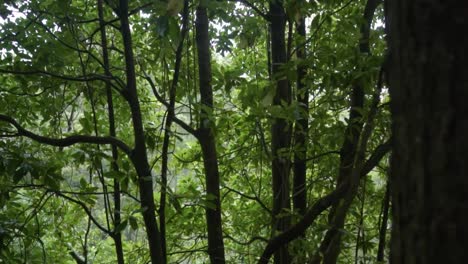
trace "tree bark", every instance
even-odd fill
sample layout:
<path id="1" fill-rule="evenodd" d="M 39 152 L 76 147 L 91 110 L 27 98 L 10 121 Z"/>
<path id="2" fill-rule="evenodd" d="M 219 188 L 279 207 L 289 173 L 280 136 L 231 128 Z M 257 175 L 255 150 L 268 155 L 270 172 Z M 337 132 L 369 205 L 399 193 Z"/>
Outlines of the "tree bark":
<path id="1" fill-rule="evenodd" d="M 302 216 L 305 214 L 307 207 L 307 199 L 306 176 L 307 169 L 306 160 L 307 157 L 308 121 L 309 101 L 307 85 L 305 83 L 305 78 L 307 71 L 304 61 L 306 57 L 306 50 L 304 41 L 306 36 L 305 18 L 303 16 L 296 26 L 296 30 L 301 39 L 296 45 L 298 62 L 297 70 L 296 99 L 299 107 L 300 115 L 300 119 L 296 121 L 294 131 L 294 140 L 295 146 L 294 165 L 293 170 L 294 174 L 293 181 L 293 207 L 295 212 Z"/>
<path id="2" fill-rule="evenodd" d="M 97 0 L 98 8 L 98 13 L 101 37 L 102 53 L 104 70 L 106 76 L 111 76 L 107 44 L 106 28 L 103 11 L 103 0 Z M 108 113 L 109 125 L 109 135 L 112 137 L 116 137 L 115 120 L 113 102 L 112 89 L 108 80 L 106 83 L 106 92 Z M 119 179 L 114 179 L 113 202 L 114 200 L 114 229 L 121 224 L 121 217 L 120 213 L 121 209 L 121 193 Z M 112 237 L 114 240 L 118 264 L 125 264 L 123 252 L 122 234 L 119 232 L 113 232 Z M 114 172 L 119 170 L 117 163 L 118 157 L 117 146 L 111 146 L 112 156 L 111 168 Z"/>
<path id="3" fill-rule="evenodd" d="M 206 188 L 207 198 L 210 197 L 208 202 L 215 207 L 206 207 L 206 216 L 208 235 L 208 251 L 211 263 L 225 263 L 224 246 L 222 228 L 220 190 L 220 183 L 216 145 L 214 130 L 215 123 L 213 113 L 213 94 L 211 82 L 211 54 L 210 50 L 209 25 L 206 6 L 200 3 L 196 11 L 196 39 L 198 56 L 199 78 L 199 85 L 201 102 L 200 119 L 200 126 L 197 131 L 197 137 L 201 146 L 205 171 Z"/>
<path id="4" fill-rule="evenodd" d="M 468 221 L 468 166 L 468 105 L 466 101 L 468 97 L 468 5 L 465 1 L 413 0 L 394 0 L 386 2 L 388 38 L 390 62 L 389 73 L 389 82 L 391 99 L 392 129 L 394 139 L 390 174 L 391 178 L 392 218 L 391 263 L 466 263 L 468 259 L 467 243 L 468 231 L 467 225 Z"/>
<path id="5" fill-rule="evenodd" d="M 290 208 L 290 184 L 289 180 L 290 170 L 290 163 L 289 152 L 291 136 L 291 126 L 286 119 L 276 117 L 273 121 L 271 128 L 272 177 L 273 201 L 273 232 L 284 232 L 290 225 L 290 217 L 288 216 Z M 282 67 L 287 61 L 285 38 L 285 25 L 286 21 L 283 1 L 270 1 L 270 11 L 269 15 L 271 19 L 270 30 L 271 41 L 272 75 L 276 90 L 272 105 L 279 106 L 285 103 L 290 105 L 291 97 L 291 93 L 287 78 L 284 75 Z M 283 245 L 274 255 L 275 264 L 285 264 L 290 262 L 287 245 Z"/>
<path id="6" fill-rule="evenodd" d="M 137 91 L 135 69 L 135 65 L 130 26 L 128 18 L 128 0 L 119 0 L 119 15 L 121 31 L 124 45 L 124 51 L 126 70 L 126 79 L 127 83 L 125 91 L 126 97 L 130 107 L 134 134 L 134 148 L 131 154 L 131 159 L 137 172 L 141 207 L 145 210 L 142 212 L 146 230 L 152 264 L 165 264 L 165 257 L 162 253 L 161 242 L 161 237 L 156 220 L 153 190 L 153 182 L 151 174 L 151 170 L 148 162 L 147 151 L 145 143 L 145 137 L 140 107 Z"/>

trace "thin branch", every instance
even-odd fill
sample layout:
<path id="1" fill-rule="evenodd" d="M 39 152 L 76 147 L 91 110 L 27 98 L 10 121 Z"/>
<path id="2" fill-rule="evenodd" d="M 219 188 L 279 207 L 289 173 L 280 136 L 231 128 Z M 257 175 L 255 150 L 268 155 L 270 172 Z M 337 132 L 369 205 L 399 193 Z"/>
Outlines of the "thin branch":
<path id="1" fill-rule="evenodd" d="M 265 13 L 258 8 L 252 3 L 246 0 L 226 0 L 229 2 L 237 2 L 241 3 L 255 11 L 256 13 L 267 21 L 270 21 L 270 17 Z"/>
<path id="2" fill-rule="evenodd" d="M 128 155 L 131 155 L 132 150 L 127 144 L 120 140 L 116 138 L 107 136 L 108 137 L 103 137 L 83 135 L 74 135 L 59 139 L 51 138 L 39 135 L 32 132 L 24 128 L 14 119 L 6 115 L 0 114 L 0 120 L 8 123 L 14 126 L 17 130 L 19 135 L 27 137 L 35 141 L 48 145 L 60 147 L 67 147 L 76 144 L 81 143 L 85 143 L 103 145 L 107 144 L 116 146 Z"/>
<path id="3" fill-rule="evenodd" d="M 244 198 L 255 201 L 266 211 L 270 214 L 271 214 L 271 210 L 256 196 L 253 196 L 247 195 L 237 190 L 231 188 L 227 186 L 222 186 L 225 188 L 230 191 L 235 193 Z"/>
<path id="4" fill-rule="evenodd" d="M 121 29 L 113 25 L 113 23 L 118 22 L 120 18 L 116 17 L 118 18 L 111 19 L 113 20 L 106 21 L 101 25 L 97 28 L 90 34 L 91 36 L 95 34 L 101 30 L 101 27 L 109 25 L 113 27 L 118 30 L 120 30 Z M 131 10 L 128 12 L 128 16 L 131 16 L 141 11 L 146 8 L 151 6 L 155 2 L 148 2 L 136 8 Z M 100 18 L 96 18 L 94 19 L 79 21 L 76 22 L 78 23 L 83 23 L 98 22 Z"/>
<path id="5" fill-rule="evenodd" d="M 0 73 L 6 74 L 25 75 L 40 75 L 53 77 L 64 80 L 71 81 L 83 82 L 99 80 L 106 81 L 111 79 L 106 76 L 97 74 L 92 74 L 85 76 L 70 76 L 62 75 L 50 72 L 39 70 L 22 71 L 14 70 L 0 69 Z"/>
<path id="6" fill-rule="evenodd" d="M 112 236 L 113 234 L 112 232 L 101 225 L 99 223 L 92 215 L 91 211 L 84 202 L 78 200 L 68 196 L 64 194 L 59 191 L 55 190 L 56 191 L 50 191 L 52 192 L 56 195 L 74 203 L 78 204 L 81 208 L 82 207 L 85 212 L 89 217 L 91 221 L 95 224 L 98 229 L 107 234 Z"/>
<path id="7" fill-rule="evenodd" d="M 327 20 L 326 17 L 322 19 L 315 29 L 306 40 L 302 44 L 297 46 L 291 53 L 291 56 L 295 54 L 298 48 L 301 48 L 312 40 L 316 36 L 323 25 Z M 328 14 L 328 17 L 330 17 L 342 11 L 343 10 L 355 1 L 356 0 L 349 0 L 349 1 L 345 3 L 340 7 L 338 9 L 334 10 Z"/>
<path id="8" fill-rule="evenodd" d="M 15 185 L 10 188 L 15 189 L 27 188 L 34 189 L 42 189 L 48 192 L 55 192 L 55 190 L 51 189 L 44 185 L 40 184 L 23 184 L 21 185 Z M 67 191 L 61 190 L 59 191 L 63 194 L 78 195 L 102 195 L 107 194 L 104 192 L 91 192 L 71 191 Z M 138 198 L 131 194 L 127 192 L 121 192 L 124 194 L 134 201 L 137 202 L 141 202 Z"/>
<path id="9" fill-rule="evenodd" d="M 25 26 L 16 32 L 15 33 L 5 34 L 7 35 L 1 38 L 0 39 L 0 43 L 5 43 L 8 41 L 10 41 L 9 38 L 14 38 L 18 36 L 24 32 L 34 23 L 38 20 L 40 19 L 41 15 L 38 16 L 31 20 L 32 19 L 28 19 L 29 21 Z"/>
<path id="10" fill-rule="evenodd" d="M 245 246 L 248 245 L 252 244 L 252 243 L 257 241 L 261 241 L 265 243 L 268 243 L 268 239 L 266 239 L 263 237 L 256 236 L 251 238 L 250 240 L 244 242 L 236 239 L 228 234 L 224 234 L 224 238 L 226 238 L 232 241 L 237 244 Z"/>
<path id="11" fill-rule="evenodd" d="M 84 53 L 86 54 L 95 60 L 99 65 L 103 66 L 102 62 L 90 51 L 88 50 L 83 50 L 78 47 L 75 47 L 67 43 L 59 37 L 48 27 L 42 23 L 35 21 L 34 23 L 41 27 L 58 42 L 67 48 L 71 50 L 75 51 L 79 53 Z"/>
<path id="12" fill-rule="evenodd" d="M 143 71 L 144 77 L 146 79 L 150 86 L 154 95 L 158 101 L 164 105 L 165 107 L 170 108 L 170 106 L 168 102 L 160 95 L 156 88 L 156 86 L 151 78 L 147 73 Z M 173 116 L 173 121 L 189 133 L 193 135 L 193 136 L 197 138 L 199 137 L 198 132 L 198 131 L 180 119 L 175 116 Z"/>
<path id="13" fill-rule="evenodd" d="M 333 154 L 339 155 L 340 153 L 340 151 L 330 151 L 326 152 L 319 154 L 316 155 L 308 158 L 306 159 L 305 160 L 305 161 L 309 161 L 318 159 L 323 157 L 326 156 Z"/>

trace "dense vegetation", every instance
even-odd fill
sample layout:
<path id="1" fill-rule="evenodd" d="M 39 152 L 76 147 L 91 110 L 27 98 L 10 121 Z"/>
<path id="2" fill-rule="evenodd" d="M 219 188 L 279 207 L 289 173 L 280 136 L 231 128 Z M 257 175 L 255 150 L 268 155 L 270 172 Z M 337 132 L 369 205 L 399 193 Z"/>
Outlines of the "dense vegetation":
<path id="1" fill-rule="evenodd" d="M 0 263 L 267 263 L 271 258 L 276 263 L 385 263 L 389 258 L 390 216 L 389 155 L 391 148 L 391 133 L 383 4 L 378 0 L 347 1 L 321 0 L 248 1 L 182 0 L 87 0 L 65 1 L 39 0 L 22 1 L 6 0 L 0 6 L 0 176 Z"/>

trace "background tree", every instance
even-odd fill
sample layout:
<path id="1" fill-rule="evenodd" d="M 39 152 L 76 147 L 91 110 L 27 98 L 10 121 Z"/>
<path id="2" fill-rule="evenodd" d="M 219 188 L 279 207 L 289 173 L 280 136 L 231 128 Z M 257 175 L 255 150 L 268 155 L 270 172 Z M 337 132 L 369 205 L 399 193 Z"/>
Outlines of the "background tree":
<path id="1" fill-rule="evenodd" d="M 6 1 L 1 4 L 0 121 L 0 179 L 0 257 L 8 263 L 40 262 L 47 263 L 125 262 L 130 263 L 204 263 L 208 262 L 265 263 L 275 254 L 277 263 L 309 262 L 324 252 L 335 262 L 373 262 L 385 246 L 387 225 L 381 206 L 385 199 L 387 163 L 385 157 L 389 150 L 389 100 L 382 73 L 385 45 L 382 22 L 384 12 L 371 1 L 221 1 L 80 1 Z M 337 231 L 340 239 L 326 239 Z M 339 151 L 350 142 L 351 151 Z"/>

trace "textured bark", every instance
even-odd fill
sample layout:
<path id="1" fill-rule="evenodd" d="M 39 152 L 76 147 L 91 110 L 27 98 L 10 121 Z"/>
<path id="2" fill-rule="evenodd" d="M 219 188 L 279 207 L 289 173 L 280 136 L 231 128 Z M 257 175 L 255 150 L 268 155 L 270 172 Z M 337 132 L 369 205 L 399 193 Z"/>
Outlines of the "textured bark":
<path id="1" fill-rule="evenodd" d="M 200 126 L 197 131 L 197 137 L 201 146 L 205 170 L 206 192 L 214 199 L 207 201 L 214 205 L 214 208 L 206 207 L 206 216 L 208 235 L 208 252 L 211 263 L 225 263 L 224 246 L 222 228 L 221 209 L 220 192 L 219 188 L 220 184 L 217 153 L 214 133 L 213 129 L 215 124 L 213 114 L 213 94 L 211 82 L 211 64 L 210 41 L 208 30 L 209 24 L 206 7 L 201 4 L 197 7 L 196 14 L 196 39 L 198 55 L 199 79 L 199 85 L 201 102 L 200 121 Z"/>
<path id="2" fill-rule="evenodd" d="M 290 222 L 290 216 L 279 216 L 280 213 L 288 214 L 290 207 L 290 185 L 289 181 L 290 169 L 289 151 L 291 136 L 291 125 L 283 118 L 274 118 L 271 128 L 272 177 L 273 195 L 273 232 L 283 232 L 288 229 Z M 271 43 L 272 71 L 272 75 L 274 79 L 276 92 L 273 101 L 273 105 L 280 106 L 284 103 L 289 104 L 291 99 L 291 91 L 287 80 L 284 75 L 282 67 L 287 60 L 285 38 L 285 12 L 283 6 L 282 1 L 270 1 L 270 11 L 271 23 L 270 27 Z M 284 245 L 274 254 L 275 264 L 285 264 L 290 262 L 287 245 Z"/>
<path id="3" fill-rule="evenodd" d="M 161 237 L 156 220 L 153 190 L 153 182 L 151 174 L 151 170 L 148 162 L 147 151 L 145 143 L 145 137 L 139 101 L 137 92 L 134 57 L 132 46 L 131 32 L 128 17 L 128 0 L 119 0 L 119 15 L 121 26 L 121 30 L 124 46 L 124 50 L 126 70 L 126 78 L 127 84 L 125 94 L 131 110 L 132 122 L 134 133 L 134 148 L 131 154 L 131 159 L 137 172 L 140 197 L 140 203 L 144 211 L 142 212 L 148 240 L 151 259 L 152 263 L 156 264 L 165 263 L 165 256 L 162 255 L 161 241 Z"/>
<path id="4" fill-rule="evenodd" d="M 392 220 L 391 263 L 466 263 L 468 259 L 467 243 L 468 231 L 468 176 L 468 52 L 468 5 L 466 1 L 414 0 L 387 0 L 387 25 L 390 56 L 389 81 L 391 99 L 392 129 L 394 140 L 390 174 L 392 187 Z"/>

